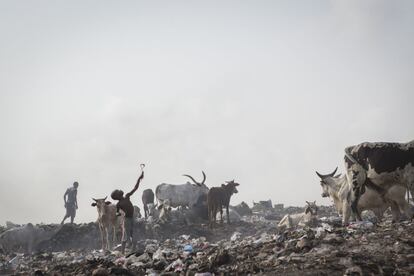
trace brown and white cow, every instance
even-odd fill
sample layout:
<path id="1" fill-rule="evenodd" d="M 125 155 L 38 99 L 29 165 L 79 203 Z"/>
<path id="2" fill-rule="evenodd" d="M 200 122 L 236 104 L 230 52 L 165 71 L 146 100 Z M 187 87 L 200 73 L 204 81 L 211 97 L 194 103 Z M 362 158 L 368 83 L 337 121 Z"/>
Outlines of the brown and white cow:
<path id="1" fill-rule="evenodd" d="M 397 185 L 403 187 L 413 195 L 414 193 L 414 140 L 407 143 L 397 143 L 379 142 L 373 143 L 367 142 L 345 148 L 345 162 L 346 172 L 352 188 L 350 197 L 351 205 L 351 210 L 356 217 L 360 220 L 360 213 L 358 209 L 358 202 L 367 187 L 375 190 L 382 195 L 386 194 L 390 188 Z M 403 206 L 399 206 L 401 212 L 410 218 L 412 217 L 412 212 L 407 203 Z"/>
<path id="2" fill-rule="evenodd" d="M 118 217 L 116 214 L 116 206 L 110 202 L 105 200 L 107 197 L 99 199 L 91 198 L 95 201 L 90 206 L 97 207 L 98 217 L 97 221 L 100 229 L 102 244 L 102 250 L 108 250 L 112 247 L 109 237 L 109 232 L 112 231 L 113 238 L 112 241 L 114 244 L 117 240 L 116 238 L 117 228 L 121 226 L 121 233 L 124 233 L 123 226 L 123 221 L 122 223 L 123 216 Z"/>

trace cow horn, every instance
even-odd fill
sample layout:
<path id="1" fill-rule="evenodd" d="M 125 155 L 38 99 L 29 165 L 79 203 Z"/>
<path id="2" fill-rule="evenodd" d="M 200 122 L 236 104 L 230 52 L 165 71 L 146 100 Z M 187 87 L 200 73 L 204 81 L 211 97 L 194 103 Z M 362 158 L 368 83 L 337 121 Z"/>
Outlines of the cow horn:
<path id="1" fill-rule="evenodd" d="M 204 184 L 206 180 L 206 175 L 204 171 L 202 171 L 203 176 L 203 180 L 202 180 L 201 184 Z"/>
<path id="2" fill-rule="evenodd" d="M 98 201 L 94 198 L 91 198 L 96 202 Z"/>
<path id="3" fill-rule="evenodd" d="M 104 202 L 107 198 L 107 195 L 104 199 Z"/>
<path id="4" fill-rule="evenodd" d="M 325 176 L 321 174 L 317 171 L 315 171 L 318 177 L 320 177 L 322 180 Z"/>
<path id="5" fill-rule="evenodd" d="M 332 173 L 324 175 L 319 173 L 319 172 L 316 171 L 316 174 L 322 179 L 326 178 L 327 177 L 333 177 L 335 174 L 338 168 L 337 166 L 336 168 Z"/>
<path id="6" fill-rule="evenodd" d="M 182 175 L 189 178 L 196 184 L 199 185 L 199 183 L 191 176 L 186 174 Z"/>
<path id="7" fill-rule="evenodd" d="M 327 176 L 333 177 L 335 174 L 338 168 L 337 166 L 334 171 L 330 174 Z"/>

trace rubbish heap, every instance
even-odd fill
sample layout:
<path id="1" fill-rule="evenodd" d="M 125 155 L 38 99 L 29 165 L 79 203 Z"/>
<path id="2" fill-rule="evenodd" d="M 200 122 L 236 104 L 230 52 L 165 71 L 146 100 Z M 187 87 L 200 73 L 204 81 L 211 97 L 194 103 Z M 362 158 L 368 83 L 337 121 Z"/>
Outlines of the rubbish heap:
<path id="1" fill-rule="evenodd" d="M 99 241 L 87 244 L 83 249 L 76 243 L 73 249 L 58 250 L 65 247 L 57 233 L 49 244 L 36 253 L 30 254 L 17 253 L 7 254 L 0 254 L 0 275 L 175 275 L 250 274 L 309 275 L 414 275 L 414 224 L 410 221 L 391 223 L 391 216 L 388 212 L 382 222 L 374 223 L 368 220 L 352 223 L 346 227 L 341 226 L 341 220 L 331 207 L 323 207 L 317 226 L 283 230 L 276 229 L 277 220 L 269 220 L 264 217 L 270 214 L 269 210 L 262 213 L 253 211 L 252 215 L 244 216 L 242 221 L 229 224 L 220 224 L 210 231 L 206 224 L 183 225 L 155 224 L 145 226 L 147 230 L 138 243 L 135 251 L 125 256 L 116 250 L 111 251 L 91 250 L 90 247 L 99 248 Z M 90 239 L 87 229 L 97 236 L 96 225 L 91 225 L 68 226 L 64 233 L 75 233 L 71 238 Z M 277 216 L 282 216 L 293 209 L 283 208 L 289 210 Z M 157 228 L 158 233 L 153 233 L 152 228 Z"/>

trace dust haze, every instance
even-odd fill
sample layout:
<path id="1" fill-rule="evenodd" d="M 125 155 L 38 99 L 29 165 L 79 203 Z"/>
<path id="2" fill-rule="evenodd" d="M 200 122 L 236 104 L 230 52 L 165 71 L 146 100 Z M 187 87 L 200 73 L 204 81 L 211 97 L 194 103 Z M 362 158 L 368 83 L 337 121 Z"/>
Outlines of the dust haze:
<path id="1" fill-rule="evenodd" d="M 2 129 L 0 140 L 0 222 L 59 222 L 64 214 L 63 193 L 75 180 L 80 183 L 78 194 L 79 208 L 76 223 L 96 220 L 96 210 L 90 206 L 91 197 L 105 197 L 114 189 L 131 190 L 139 174 L 139 163 L 146 163 L 146 177 L 131 201 L 141 206 L 141 193 L 144 188 L 154 188 L 161 183 L 185 183 L 184 173 L 201 179 L 201 169 L 207 173 L 207 186 L 218 186 L 224 181 L 234 179 L 240 183 L 239 193 L 232 198 L 232 204 L 271 199 L 275 203 L 304 206 L 305 200 L 316 200 L 318 204 L 330 204 L 329 200 L 323 199 L 315 171 L 330 172 L 337 166 L 343 171 L 343 148 L 365 141 L 389 141 L 406 142 L 414 139 L 413 117 L 414 27 L 414 3 L 410 1 L 353 1 L 204 1 L 125 2 L 97 1 L 1 1 L 0 6 L 0 122 Z"/>

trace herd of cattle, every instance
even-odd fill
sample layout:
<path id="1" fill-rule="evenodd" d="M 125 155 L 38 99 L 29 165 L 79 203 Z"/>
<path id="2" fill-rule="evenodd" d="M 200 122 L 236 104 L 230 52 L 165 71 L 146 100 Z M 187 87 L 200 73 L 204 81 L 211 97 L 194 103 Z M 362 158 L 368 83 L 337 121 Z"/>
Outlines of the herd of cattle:
<path id="1" fill-rule="evenodd" d="M 220 218 L 223 222 L 223 208 L 226 208 L 227 223 L 230 223 L 229 206 L 231 196 L 238 192 L 236 187 L 240 185 L 233 180 L 227 182 L 219 187 L 208 188 L 205 183 L 206 179 L 206 175 L 203 171 L 203 180 L 199 182 L 189 175 L 183 175 L 191 179 L 192 183 L 188 182 L 184 184 L 170 184 L 162 183 L 156 187 L 155 193 L 150 189 L 145 189 L 142 194 L 142 200 L 145 219 L 156 220 L 160 222 L 166 222 L 173 207 L 183 210 L 190 210 L 196 213 L 200 218 L 209 220 L 209 225 L 211 229 L 216 221 L 216 214 L 220 212 Z M 97 208 L 98 214 L 98 222 L 101 234 L 102 242 L 102 249 L 109 249 L 111 246 L 110 233 L 112 233 L 112 242 L 117 241 L 117 232 L 121 232 L 124 236 L 123 221 L 123 216 L 116 216 L 116 206 L 105 199 L 94 199 L 92 206 Z M 141 216 L 139 208 L 136 205 L 134 213 L 137 218 Z M 122 230 L 117 231 L 118 227 Z"/>
<path id="2" fill-rule="evenodd" d="M 321 197 L 330 197 L 333 201 L 337 212 L 342 216 L 343 224 L 348 224 L 351 216 L 357 220 L 361 220 L 361 212 L 365 210 L 372 210 L 377 217 L 381 219 L 386 209 L 391 208 L 393 220 L 397 221 L 404 217 L 412 218 L 413 213 L 405 196 L 414 193 L 414 141 L 407 143 L 364 143 L 345 148 L 345 174 L 336 175 L 337 169 L 329 174 L 321 174 L 317 172 L 323 192 Z M 238 192 L 236 188 L 239 184 L 233 181 L 229 181 L 219 187 L 208 188 L 205 183 L 206 176 L 203 171 L 203 180 L 199 182 L 189 175 L 183 175 L 191 179 L 192 183 L 188 182 L 180 185 L 161 184 L 156 187 L 155 196 L 151 189 L 143 190 L 142 201 L 144 208 L 145 218 L 155 217 L 162 221 L 167 219 L 169 211 L 173 208 L 189 209 L 196 208 L 202 211 L 197 213 L 204 218 L 208 218 L 210 228 L 215 224 L 217 212 L 223 221 L 223 208 L 226 208 L 227 219 L 229 224 L 229 206 L 231 195 Z M 303 213 L 292 215 L 288 215 L 280 221 L 279 227 L 290 227 L 308 223 L 314 220 L 317 214 L 316 202 L 307 202 L 307 207 Z M 116 221 L 113 205 L 97 204 L 100 222 L 108 212 L 107 227 L 113 225 Z"/>
<path id="3" fill-rule="evenodd" d="M 380 220 L 386 209 L 391 208 L 393 221 L 397 221 L 403 218 L 412 218 L 413 214 L 409 204 L 409 195 L 414 195 L 414 141 L 407 143 L 362 143 L 345 149 L 345 173 L 336 175 L 337 169 L 329 174 L 321 174 L 317 171 L 322 189 L 322 197 L 329 197 L 333 200 L 336 210 L 342 217 L 343 224 L 348 224 L 351 216 L 357 220 L 361 220 L 361 212 L 365 210 L 371 210 Z M 143 190 L 142 201 L 146 220 L 158 220 L 163 222 L 167 221 L 172 208 L 178 208 L 182 213 L 191 210 L 202 219 L 208 220 L 210 228 L 215 224 L 217 214 L 220 213 L 220 218 L 223 222 L 223 208 L 226 208 L 227 222 L 230 223 L 229 206 L 231 196 L 238 192 L 236 187 L 240 185 L 234 181 L 228 181 L 219 187 L 208 188 L 205 183 L 207 177 L 203 171 L 203 180 L 199 182 L 189 175 L 184 175 L 193 181 L 178 185 L 162 183 L 156 187 L 155 193 L 150 189 Z M 113 233 L 112 241 L 116 241 L 116 233 L 125 231 L 116 231 L 117 227 L 122 227 L 122 217 L 116 217 L 116 206 L 104 198 L 94 200 L 93 205 L 98 209 L 98 222 L 102 239 L 102 247 L 106 249 L 110 248 L 109 232 Z M 309 223 L 315 220 L 318 209 L 315 202 L 307 202 L 307 206 L 303 213 L 285 216 L 279 223 L 279 227 L 292 227 Z M 135 215 L 140 216 L 138 207 L 136 207 Z M 0 243 L 5 237 L 4 232 L 0 237 Z"/>

